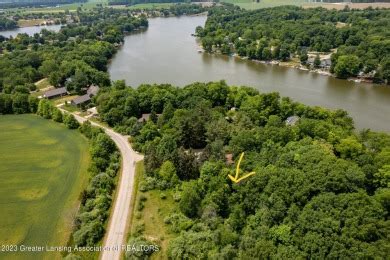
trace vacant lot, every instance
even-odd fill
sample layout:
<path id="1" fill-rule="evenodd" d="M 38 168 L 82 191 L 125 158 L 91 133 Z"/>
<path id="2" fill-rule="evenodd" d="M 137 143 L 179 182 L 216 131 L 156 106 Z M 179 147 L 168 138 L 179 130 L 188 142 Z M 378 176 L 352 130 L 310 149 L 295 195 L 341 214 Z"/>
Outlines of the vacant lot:
<path id="1" fill-rule="evenodd" d="M 135 198 L 131 220 L 130 222 L 129 235 L 135 237 L 139 235 L 156 244 L 160 247 L 160 251 L 153 254 L 152 255 L 151 259 L 167 259 L 167 249 L 170 240 L 178 235 L 170 232 L 169 231 L 167 226 L 164 222 L 164 218 L 177 211 L 176 204 L 173 199 L 174 192 L 171 190 L 167 190 L 163 192 L 158 190 L 153 190 L 145 192 L 141 192 L 141 181 L 145 179 L 143 161 L 137 163 L 136 169 L 134 199 Z M 144 201 L 143 206 L 140 207 L 142 197 Z M 162 196 L 163 193 L 166 196 Z"/>
<path id="2" fill-rule="evenodd" d="M 89 160 L 88 145 L 86 139 L 76 131 L 68 130 L 62 125 L 31 115 L 9 115 L 0 117 L 0 203 L 1 210 L 0 225 L 0 245 L 12 245 L 10 244 L 37 246 L 54 245 L 52 246 L 66 245 L 72 226 L 74 215 L 77 211 L 79 194 L 88 178 L 87 171 Z M 8 255 L 0 254 L 0 259 L 40 259 L 44 258 L 51 259 L 60 258 L 59 253 L 19 253 Z"/>

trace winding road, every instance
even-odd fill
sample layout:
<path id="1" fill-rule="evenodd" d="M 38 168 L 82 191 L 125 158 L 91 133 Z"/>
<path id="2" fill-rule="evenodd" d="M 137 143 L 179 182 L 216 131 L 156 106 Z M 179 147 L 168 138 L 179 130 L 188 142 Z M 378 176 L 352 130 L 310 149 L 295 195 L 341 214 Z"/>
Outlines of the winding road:
<path id="1" fill-rule="evenodd" d="M 126 231 L 127 223 L 131 213 L 131 209 L 130 209 L 134 183 L 135 168 L 136 162 L 142 160 L 143 156 L 135 152 L 131 147 L 128 141 L 128 137 L 120 134 L 107 127 L 91 121 L 91 124 L 102 128 L 108 134 L 118 147 L 122 157 L 122 165 L 120 179 L 116 191 L 116 197 L 114 201 L 113 210 L 110 217 L 108 227 L 103 244 L 104 249 L 101 255 L 101 260 L 119 260 L 123 251 L 122 250 L 122 246 L 126 245 Z M 87 119 L 78 115 L 73 113 L 76 119 L 81 123 L 87 120 Z"/>

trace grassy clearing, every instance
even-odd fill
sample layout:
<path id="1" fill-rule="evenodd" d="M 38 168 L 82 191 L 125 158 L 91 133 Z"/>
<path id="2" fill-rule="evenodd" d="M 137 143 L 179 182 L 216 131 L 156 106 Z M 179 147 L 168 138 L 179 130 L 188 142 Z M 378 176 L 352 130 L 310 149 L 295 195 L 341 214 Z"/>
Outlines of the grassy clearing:
<path id="1" fill-rule="evenodd" d="M 48 79 L 47 78 L 43 78 L 45 79 L 40 80 L 37 82 L 35 84 L 37 88 L 37 89 L 41 90 L 49 87 L 52 87 Z"/>
<path id="2" fill-rule="evenodd" d="M 86 184 L 88 178 L 87 171 L 89 160 L 88 144 L 86 139 L 76 131 L 67 130 L 63 125 L 31 115 L 7 115 L 0 117 L 0 175 L 2 180 L 0 184 L 0 203 L 2 211 L 0 221 L 0 244 L 5 245 L 10 244 L 38 246 L 50 245 L 55 246 L 66 245 L 72 228 L 73 220 L 78 208 L 78 198 L 81 191 Z M 23 253 L 19 252 L 11 254 L 1 254 L 0 259 L 60 259 L 60 253 Z"/>
<path id="3" fill-rule="evenodd" d="M 18 22 L 18 26 L 21 27 L 28 27 L 35 26 L 37 24 L 41 24 L 45 22 L 45 19 L 32 19 L 30 20 L 19 20 Z"/>
<path id="4" fill-rule="evenodd" d="M 250 10 L 286 5 L 290 5 L 301 6 L 307 8 L 323 7 L 329 9 L 333 9 L 342 10 L 346 4 L 319 3 L 310 3 L 306 0 L 260 0 L 259 4 L 255 1 L 249 0 L 222 0 L 222 2 L 232 3 L 241 7 L 242 8 Z M 348 3 L 347 5 L 351 8 L 359 9 L 363 9 L 371 6 L 375 8 L 378 7 L 390 8 L 390 3 Z"/>
<path id="5" fill-rule="evenodd" d="M 235 4 L 241 7 L 242 8 L 252 10 L 252 9 L 256 9 L 272 7 L 284 5 L 293 5 L 300 6 L 304 4 L 307 4 L 307 0 L 260 0 L 259 4 L 255 1 L 249 0 L 222 0 L 222 2 L 225 2 Z"/>
<path id="6" fill-rule="evenodd" d="M 31 8 L 18 8 L 8 9 L 14 11 L 19 11 L 25 13 L 54 13 L 63 12 L 66 10 L 72 11 L 76 11 L 79 6 L 83 9 L 91 9 L 95 7 L 99 4 L 103 4 L 101 5 L 106 6 L 108 5 L 108 0 L 88 0 L 88 2 L 84 3 L 79 3 L 67 4 L 61 5 L 57 7 L 51 7 Z"/>
<path id="7" fill-rule="evenodd" d="M 149 3 L 145 4 L 139 4 L 127 7 L 130 9 L 155 9 L 168 8 L 176 3 Z"/>
<path id="8" fill-rule="evenodd" d="M 159 245 L 161 250 L 152 254 L 151 259 L 167 259 L 167 250 L 169 242 L 172 238 L 176 237 L 176 235 L 169 232 L 166 225 L 164 223 L 164 219 L 172 213 L 178 210 L 173 199 L 173 192 L 169 190 L 164 191 L 154 190 L 141 193 L 139 184 L 144 177 L 144 167 L 143 162 L 138 162 L 136 166 L 135 187 L 133 206 L 133 213 L 130 221 L 129 236 L 135 236 L 141 230 L 143 230 L 142 236 L 151 241 Z M 146 197 L 143 210 L 139 210 L 140 197 Z M 165 199 L 160 198 L 162 193 L 166 195 Z"/>

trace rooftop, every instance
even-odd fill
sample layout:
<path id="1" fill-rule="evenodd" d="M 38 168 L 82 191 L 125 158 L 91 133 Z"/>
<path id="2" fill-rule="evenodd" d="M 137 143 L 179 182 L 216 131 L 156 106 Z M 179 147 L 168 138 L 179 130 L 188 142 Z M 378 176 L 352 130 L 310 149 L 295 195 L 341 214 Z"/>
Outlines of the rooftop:
<path id="1" fill-rule="evenodd" d="M 62 88 L 58 88 L 47 91 L 43 94 L 43 96 L 48 98 L 49 97 L 57 96 L 60 95 L 67 94 L 67 92 L 66 87 L 60 87 Z"/>
<path id="2" fill-rule="evenodd" d="M 81 104 L 90 100 L 91 98 L 89 94 L 87 94 L 74 98 L 71 102 L 76 105 L 77 105 Z"/>

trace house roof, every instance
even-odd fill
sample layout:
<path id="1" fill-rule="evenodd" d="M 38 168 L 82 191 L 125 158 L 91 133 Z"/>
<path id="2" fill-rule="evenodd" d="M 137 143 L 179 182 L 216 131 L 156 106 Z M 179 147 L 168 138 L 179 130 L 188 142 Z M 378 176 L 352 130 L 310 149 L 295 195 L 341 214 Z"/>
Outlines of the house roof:
<path id="1" fill-rule="evenodd" d="M 64 94 L 68 94 L 67 93 L 66 87 L 60 87 L 62 88 L 58 88 L 47 91 L 42 95 L 45 97 L 49 97 L 56 96 Z"/>
<path id="2" fill-rule="evenodd" d="M 86 94 L 75 98 L 71 101 L 73 104 L 78 105 L 88 101 L 90 101 L 91 98 L 89 94 Z"/>
<path id="3" fill-rule="evenodd" d="M 299 121 L 300 117 L 298 116 L 291 116 L 287 118 L 286 121 L 286 125 L 293 126 Z"/>
<path id="4" fill-rule="evenodd" d="M 97 95 L 98 91 L 99 91 L 99 87 L 96 85 L 92 85 L 88 88 L 87 93 L 88 94 L 93 96 Z"/>

